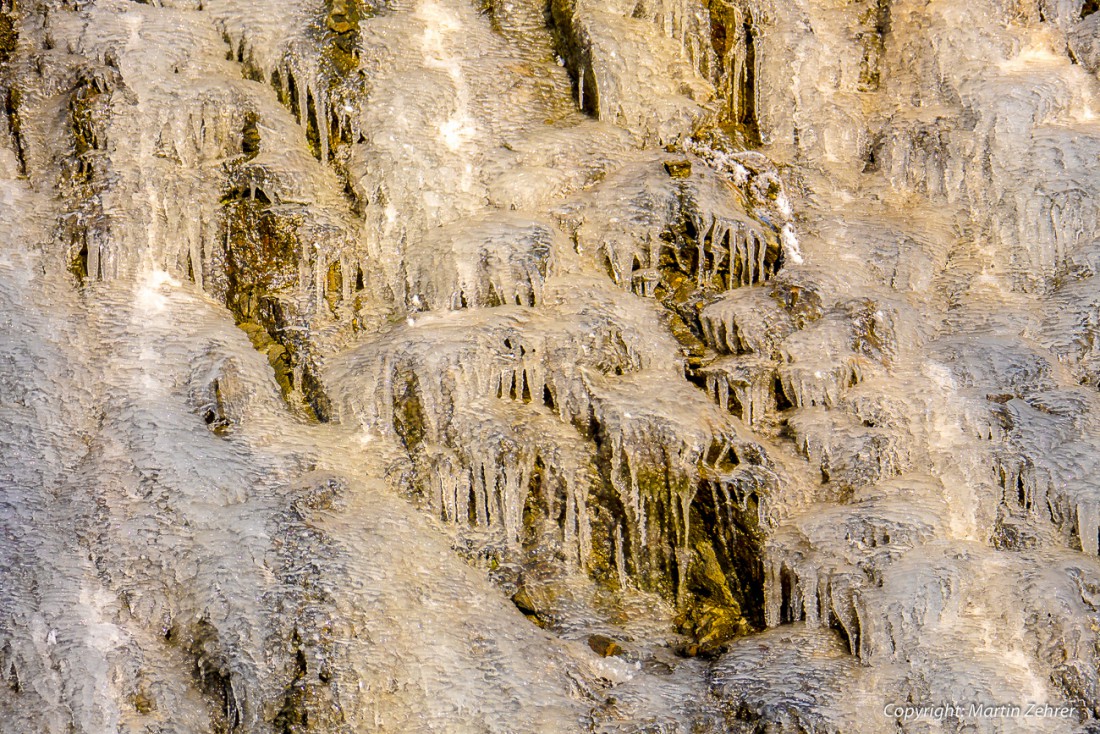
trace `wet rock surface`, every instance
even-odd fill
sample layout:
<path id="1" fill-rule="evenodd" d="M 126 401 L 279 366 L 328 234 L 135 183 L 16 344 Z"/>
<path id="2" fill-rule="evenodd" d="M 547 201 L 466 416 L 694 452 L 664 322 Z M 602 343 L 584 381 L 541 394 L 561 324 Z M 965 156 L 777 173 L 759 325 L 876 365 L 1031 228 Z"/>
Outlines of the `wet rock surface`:
<path id="1" fill-rule="evenodd" d="M 581 0 L 257 0 L 0 0 L 0 675 L 0 732 L 824 732 L 1091 732 L 1100 716 L 1100 515 L 1096 258 L 1097 20 L 1094 3 L 920 0 L 658 0 L 634 3 Z M 1070 706 L 1070 716 L 896 716 L 889 705 L 1028 705 Z"/>

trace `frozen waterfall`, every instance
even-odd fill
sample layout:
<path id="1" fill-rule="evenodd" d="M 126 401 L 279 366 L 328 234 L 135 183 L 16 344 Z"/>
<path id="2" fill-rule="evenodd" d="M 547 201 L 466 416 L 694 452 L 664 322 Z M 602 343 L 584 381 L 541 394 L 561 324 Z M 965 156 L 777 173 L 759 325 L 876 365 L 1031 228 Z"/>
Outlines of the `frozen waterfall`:
<path id="1" fill-rule="evenodd" d="M 15 734 L 544 734 L 1100 733 L 1100 4 L 1086 0 L 0 0 L 0 732 Z"/>

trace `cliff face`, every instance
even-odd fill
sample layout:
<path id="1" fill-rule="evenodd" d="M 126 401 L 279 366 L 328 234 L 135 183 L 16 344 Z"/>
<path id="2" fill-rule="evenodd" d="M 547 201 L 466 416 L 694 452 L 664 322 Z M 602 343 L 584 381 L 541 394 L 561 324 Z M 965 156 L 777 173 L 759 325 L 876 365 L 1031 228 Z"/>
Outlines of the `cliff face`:
<path id="1" fill-rule="evenodd" d="M 0 732 L 674 732 L 1093 731 L 1100 716 L 1100 339 L 1098 216 L 1100 12 L 1075 0 L 642 0 L 378 0 L 0 0 L 0 567 Z M 977 706 L 1072 706 L 1069 719 L 966 714 Z M 966 715 L 899 719 L 894 704 L 959 705 Z"/>

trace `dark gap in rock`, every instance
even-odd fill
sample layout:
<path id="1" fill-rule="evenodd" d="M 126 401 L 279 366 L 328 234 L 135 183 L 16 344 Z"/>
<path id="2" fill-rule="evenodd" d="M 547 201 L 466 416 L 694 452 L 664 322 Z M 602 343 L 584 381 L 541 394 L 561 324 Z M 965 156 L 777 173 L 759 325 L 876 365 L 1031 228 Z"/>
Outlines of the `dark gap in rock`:
<path id="1" fill-rule="evenodd" d="M 22 691 L 23 687 L 21 683 L 17 665 L 16 665 L 14 661 L 10 664 L 10 672 L 8 673 L 6 681 L 11 691 L 15 693 L 19 693 Z M 5 656 L 6 658 L 11 659 L 10 649 Z"/>
<path id="2" fill-rule="evenodd" d="M 794 581 L 790 571 L 785 566 L 781 569 L 780 576 L 781 610 L 781 620 L 787 622 L 796 622 L 801 615 L 801 610 L 794 610 L 792 603 L 792 593 Z"/>
<path id="3" fill-rule="evenodd" d="M 495 308 L 506 304 L 505 300 L 492 282 L 489 282 L 487 288 L 487 292 L 485 304 L 488 307 Z M 467 307 L 466 299 L 464 297 L 463 302 L 463 307 Z"/>
<path id="4" fill-rule="evenodd" d="M 748 417 L 746 414 L 746 410 L 737 396 L 736 392 L 731 390 L 728 397 L 728 411 L 747 423 Z"/>
<path id="5" fill-rule="evenodd" d="M 321 148 L 316 103 L 312 91 L 307 89 L 306 96 L 306 116 L 305 125 L 307 142 L 315 158 L 321 160 L 323 152 Z"/>
<path id="6" fill-rule="evenodd" d="M 299 124 L 303 124 L 304 111 L 300 110 L 298 88 L 297 82 L 292 71 L 287 69 L 287 102 L 292 113 Z"/>
<path id="7" fill-rule="evenodd" d="M 302 649 L 302 642 L 299 632 L 295 629 L 292 640 L 292 644 L 295 648 L 293 678 L 283 697 L 282 705 L 276 715 L 274 722 L 275 730 L 281 734 L 295 734 L 301 731 L 308 731 L 310 724 L 308 708 L 305 706 L 308 689 L 305 683 L 308 671 L 308 661 Z"/>
<path id="8" fill-rule="evenodd" d="M 331 311 L 335 314 L 338 305 L 343 299 L 343 287 L 344 281 L 341 262 L 338 257 L 329 266 L 327 272 L 324 293 L 324 297 Z"/>
<path id="9" fill-rule="evenodd" d="M 409 374 L 400 385 L 395 385 L 395 392 L 393 406 L 393 420 L 395 431 L 402 440 L 408 450 L 412 452 L 423 442 L 425 433 L 425 416 L 419 395 L 420 391 L 418 380 L 414 374 Z"/>
<path id="10" fill-rule="evenodd" d="M 270 83 L 273 88 L 280 103 L 287 107 L 289 103 L 286 90 L 284 89 L 282 77 L 279 70 L 275 69 L 272 73 Z"/>
<path id="11" fill-rule="evenodd" d="M 89 254 L 87 242 L 87 234 L 86 230 L 82 230 L 81 247 L 74 257 L 70 265 L 70 270 L 76 277 L 79 282 L 82 286 L 88 276 L 88 260 Z"/>
<path id="12" fill-rule="evenodd" d="M 307 364 L 303 368 L 300 388 L 305 398 L 308 409 L 312 412 L 312 416 L 319 422 L 326 423 L 332 419 L 333 412 L 331 402 L 324 391 L 322 384 L 315 374 L 311 366 Z"/>
<path id="13" fill-rule="evenodd" d="M 526 371 L 521 371 L 522 379 L 521 401 L 525 403 L 532 403 L 532 395 Z"/>
<path id="14" fill-rule="evenodd" d="M 777 411 L 781 412 L 795 407 L 794 405 L 786 395 L 784 391 L 781 379 L 777 376 L 774 380 L 774 387 L 776 398 Z"/>
<path id="15" fill-rule="evenodd" d="M 556 412 L 556 404 L 551 390 L 549 385 L 544 385 L 543 392 L 543 404 L 550 410 Z"/>
<path id="16" fill-rule="evenodd" d="M 536 456 L 532 472 L 528 484 L 528 489 L 523 511 L 523 536 L 521 540 L 523 547 L 530 551 L 536 549 L 542 536 L 543 524 L 557 520 L 550 515 L 551 504 L 548 494 L 551 490 L 550 483 L 547 476 L 548 472 L 540 456 Z"/>
<path id="17" fill-rule="evenodd" d="M 756 33 L 752 14 L 746 10 L 743 31 L 745 35 L 746 56 L 744 66 L 745 71 L 743 79 L 738 81 L 742 84 L 740 97 L 741 103 L 741 108 L 738 112 L 736 120 L 749 134 L 750 138 L 755 141 L 760 141 L 760 136 L 755 103 L 756 97 Z"/>
<path id="18" fill-rule="evenodd" d="M 477 482 L 470 482 L 467 506 L 467 521 L 472 526 L 476 526 L 478 522 L 477 506 L 479 502 L 475 488 Z M 482 472 L 482 481 L 484 481 L 484 468 L 476 470 Z"/>
<path id="19" fill-rule="evenodd" d="M 17 49 L 18 41 L 18 30 L 14 19 L 11 12 L 3 9 L 0 13 L 0 65 L 8 62 Z"/>
<path id="20" fill-rule="evenodd" d="M 589 116 L 599 120 L 599 91 L 598 87 L 591 64 L 587 63 L 582 65 L 581 70 L 581 75 L 578 82 L 578 97 L 579 105 L 582 111 Z M 583 101 L 579 98 L 583 88 Z"/>
<path id="21" fill-rule="evenodd" d="M 863 161 L 862 173 L 868 174 L 877 172 L 880 168 L 879 157 L 879 149 L 882 144 L 881 138 L 877 137 L 870 142 L 864 154 Z"/>
<path id="22" fill-rule="evenodd" d="M 21 94 L 17 88 L 9 88 L 5 97 L 5 112 L 7 119 L 9 132 L 11 136 L 19 168 L 20 175 L 24 177 L 27 175 L 26 153 L 25 143 L 22 132 L 19 110 L 21 99 Z"/>
<path id="23" fill-rule="evenodd" d="M 833 616 L 831 627 L 841 635 L 848 649 L 849 654 L 857 658 L 859 654 L 858 638 L 860 634 L 860 630 L 858 616 L 852 613 L 851 617 L 852 629 L 848 629 L 840 620 Z"/>
<path id="24" fill-rule="evenodd" d="M 217 631 L 207 620 L 200 620 L 190 632 L 190 643 L 187 647 L 187 651 L 191 656 L 194 664 L 192 674 L 200 690 L 209 702 L 215 703 L 212 712 L 212 729 L 215 734 L 228 734 L 241 726 L 241 712 L 237 708 L 237 704 L 233 689 L 231 675 L 225 671 L 219 663 L 213 659 L 211 653 L 218 649 Z"/>
<path id="25" fill-rule="evenodd" d="M 758 500 L 754 492 L 746 496 L 743 510 L 736 497 L 726 495 L 715 481 L 706 481 L 700 488 L 691 509 L 698 516 L 692 519 L 692 559 L 688 588 L 691 595 L 688 608 L 709 631 L 725 639 L 764 627 L 763 550 L 763 534 L 758 526 Z M 738 623 L 742 619 L 748 622 L 748 626 Z"/>
<path id="26" fill-rule="evenodd" d="M 225 257 L 224 279 L 212 285 L 213 292 L 221 294 L 239 327 L 249 336 L 254 348 L 266 356 L 285 400 L 291 409 L 309 419 L 323 421 L 330 412 L 329 404 L 312 370 L 310 345 L 300 328 L 306 317 L 298 303 L 285 294 L 293 292 L 299 281 L 297 220 L 279 214 L 257 199 L 244 198 L 230 201 L 225 205 Z"/>
<path id="27" fill-rule="evenodd" d="M 862 92 L 873 92 L 879 90 L 881 83 L 882 63 L 885 52 L 885 40 L 891 26 L 890 7 L 890 0 L 878 0 L 875 6 L 868 11 L 870 17 L 864 16 L 863 22 L 871 26 L 870 30 L 860 33 L 859 37 L 863 50 L 860 66 L 858 89 Z"/>
<path id="28" fill-rule="evenodd" d="M 590 50 L 585 47 L 580 39 L 581 35 L 574 26 L 574 18 L 570 4 L 548 0 L 546 4 L 545 18 L 553 40 L 555 51 L 564 64 L 571 81 L 573 96 L 582 112 L 598 119 L 599 103 L 599 93 L 591 67 Z"/>
<path id="29" fill-rule="evenodd" d="M 249 159 L 253 158 L 260 152 L 261 139 L 259 128 L 259 116 L 254 112 L 249 112 L 245 115 L 242 133 L 242 153 Z"/>

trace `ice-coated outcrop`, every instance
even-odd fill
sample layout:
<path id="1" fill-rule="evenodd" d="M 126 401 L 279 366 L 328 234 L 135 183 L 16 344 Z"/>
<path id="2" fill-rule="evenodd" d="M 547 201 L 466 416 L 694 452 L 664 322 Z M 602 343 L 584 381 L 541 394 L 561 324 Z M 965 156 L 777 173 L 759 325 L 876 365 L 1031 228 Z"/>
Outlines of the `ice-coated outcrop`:
<path id="1" fill-rule="evenodd" d="M 1096 156 L 1100 153 L 1100 13 L 1092 0 L 631 0 L 0 0 L 0 731 L 53 733 L 636 732 L 1095 732 L 1100 714 L 1100 309 Z M 1070 710 L 1062 719 L 1010 711 L 1031 704 Z"/>

